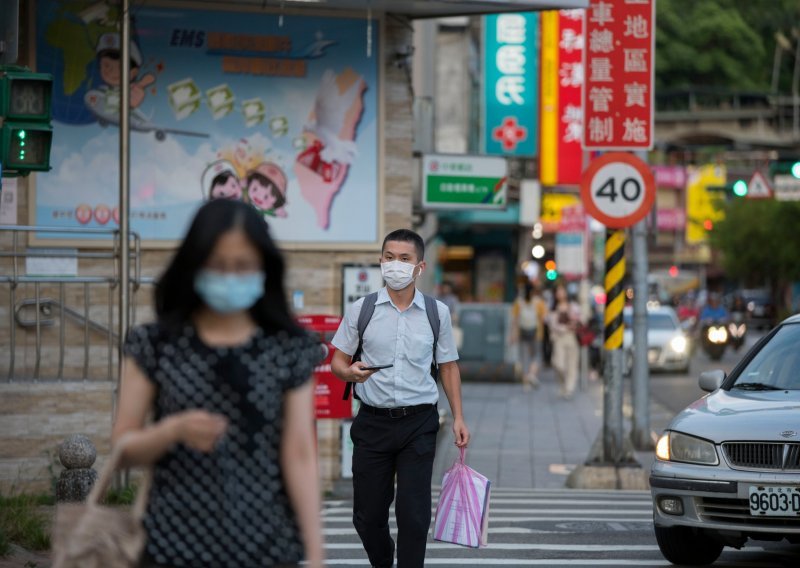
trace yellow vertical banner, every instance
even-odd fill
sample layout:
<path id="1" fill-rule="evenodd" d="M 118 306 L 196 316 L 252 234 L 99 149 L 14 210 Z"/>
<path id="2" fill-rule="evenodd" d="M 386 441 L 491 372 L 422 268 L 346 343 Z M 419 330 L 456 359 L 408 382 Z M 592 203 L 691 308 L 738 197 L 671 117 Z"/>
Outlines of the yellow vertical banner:
<path id="1" fill-rule="evenodd" d="M 686 243 L 691 244 L 697 244 L 706 242 L 708 238 L 708 231 L 713 229 L 713 224 L 722 219 L 724 214 L 718 204 L 721 194 L 717 191 L 709 190 L 710 187 L 724 186 L 726 182 L 726 166 L 707 164 L 689 170 L 686 199 L 687 222 L 686 227 Z"/>
<path id="2" fill-rule="evenodd" d="M 541 15 L 541 104 L 540 130 L 541 134 L 540 147 L 540 177 L 542 185 L 551 186 L 557 183 L 558 164 L 557 160 L 558 122 L 558 103 L 559 15 L 558 11 L 543 11 Z"/>

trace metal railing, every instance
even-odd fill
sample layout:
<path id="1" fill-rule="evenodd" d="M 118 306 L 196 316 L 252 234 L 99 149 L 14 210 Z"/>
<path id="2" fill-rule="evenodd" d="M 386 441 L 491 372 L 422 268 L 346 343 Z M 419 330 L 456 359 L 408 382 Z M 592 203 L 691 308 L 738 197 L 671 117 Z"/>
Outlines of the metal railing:
<path id="1" fill-rule="evenodd" d="M 0 358 L 8 372 L 0 380 L 45 379 L 98 379 L 112 380 L 116 378 L 116 350 L 119 340 L 114 324 L 121 314 L 118 298 L 121 261 L 120 231 L 111 229 L 86 229 L 0 225 L 0 298 L 7 293 L 8 329 L 0 321 L 0 332 L 9 348 L 0 350 Z M 111 240 L 111 246 L 106 250 L 89 250 L 54 248 L 28 248 L 26 237 L 33 234 L 49 234 L 53 239 L 53 247 L 62 246 L 57 238 L 93 238 Z M 137 309 L 137 293 L 143 286 L 153 284 L 153 279 L 141 277 L 141 247 L 139 235 L 132 233 L 129 261 L 131 267 L 129 315 L 128 322 L 133 325 Z M 51 259 L 74 259 L 76 264 L 85 263 L 72 275 L 44 275 L 30 274 L 24 269 L 28 259 L 37 257 Z M 81 359 L 77 365 L 71 359 Z M 17 361 L 21 353 L 22 365 Z M 82 356 L 68 357 L 74 353 Z"/>

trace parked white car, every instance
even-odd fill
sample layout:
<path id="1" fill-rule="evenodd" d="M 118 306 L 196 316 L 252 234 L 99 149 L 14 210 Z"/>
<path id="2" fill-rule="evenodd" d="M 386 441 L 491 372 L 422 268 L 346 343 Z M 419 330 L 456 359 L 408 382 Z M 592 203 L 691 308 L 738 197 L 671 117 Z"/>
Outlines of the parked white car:
<path id="1" fill-rule="evenodd" d="M 703 565 L 713 563 L 726 545 L 741 548 L 748 539 L 800 543 L 800 348 L 800 316 L 794 316 L 781 324 L 754 346 L 728 376 L 721 370 L 705 372 L 700 377 L 700 388 L 710 393 L 692 404 L 674 418 L 658 442 L 650 479 L 654 510 L 654 526 L 659 547 L 667 560 L 677 564 Z"/>
<path id="2" fill-rule="evenodd" d="M 651 370 L 670 371 L 676 371 L 682 373 L 688 373 L 690 364 L 691 354 L 690 340 L 681 327 L 675 310 L 669 306 L 647 307 L 647 347 L 648 366 Z M 625 370 L 629 374 L 633 363 L 633 311 L 629 306 L 623 309 L 624 324 L 623 347 L 625 354 Z"/>

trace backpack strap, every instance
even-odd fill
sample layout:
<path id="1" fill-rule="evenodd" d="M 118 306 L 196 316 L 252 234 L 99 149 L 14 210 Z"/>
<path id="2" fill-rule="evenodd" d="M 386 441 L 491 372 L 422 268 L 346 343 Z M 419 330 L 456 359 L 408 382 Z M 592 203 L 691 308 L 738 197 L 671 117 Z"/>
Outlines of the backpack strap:
<path id="1" fill-rule="evenodd" d="M 431 374 L 436 382 L 438 379 L 439 369 L 438 364 L 436 361 L 436 356 L 440 327 L 440 323 L 437 302 L 433 297 L 423 294 L 425 302 L 426 312 L 433 334 L 433 356 L 431 366 Z"/>
<path id="2" fill-rule="evenodd" d="M 378 292 L 374 292 L 364 297 L 357 322 L 358 340 L 358 345 L 356 350 L 352 357 L 352 362 L 360 361 L 363 345 L 363 336 L 366 328 L 369 323 L 374 312 L 376 302 L 378 296 Z M 349 382 L 345 386 L 343 400 L 348 400 L 353 389 L 353 383 Z"/>

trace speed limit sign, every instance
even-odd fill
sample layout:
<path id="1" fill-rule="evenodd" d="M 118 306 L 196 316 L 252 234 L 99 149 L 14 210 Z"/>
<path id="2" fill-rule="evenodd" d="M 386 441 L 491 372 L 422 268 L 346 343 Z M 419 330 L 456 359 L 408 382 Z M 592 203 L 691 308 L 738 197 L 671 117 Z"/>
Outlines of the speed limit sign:
<path id="1" fill-rule="evenodd" d="M 583 203 L 587 213 L 608 227 L 617 229 L 629 227 L 645 217 L 650 210 L 655 200 L 655 182 L 653 174 L 644 162 L 631 154 L 620 152 L 611 152 L 593 160 L 582 176 L 580 189 Z"/>

